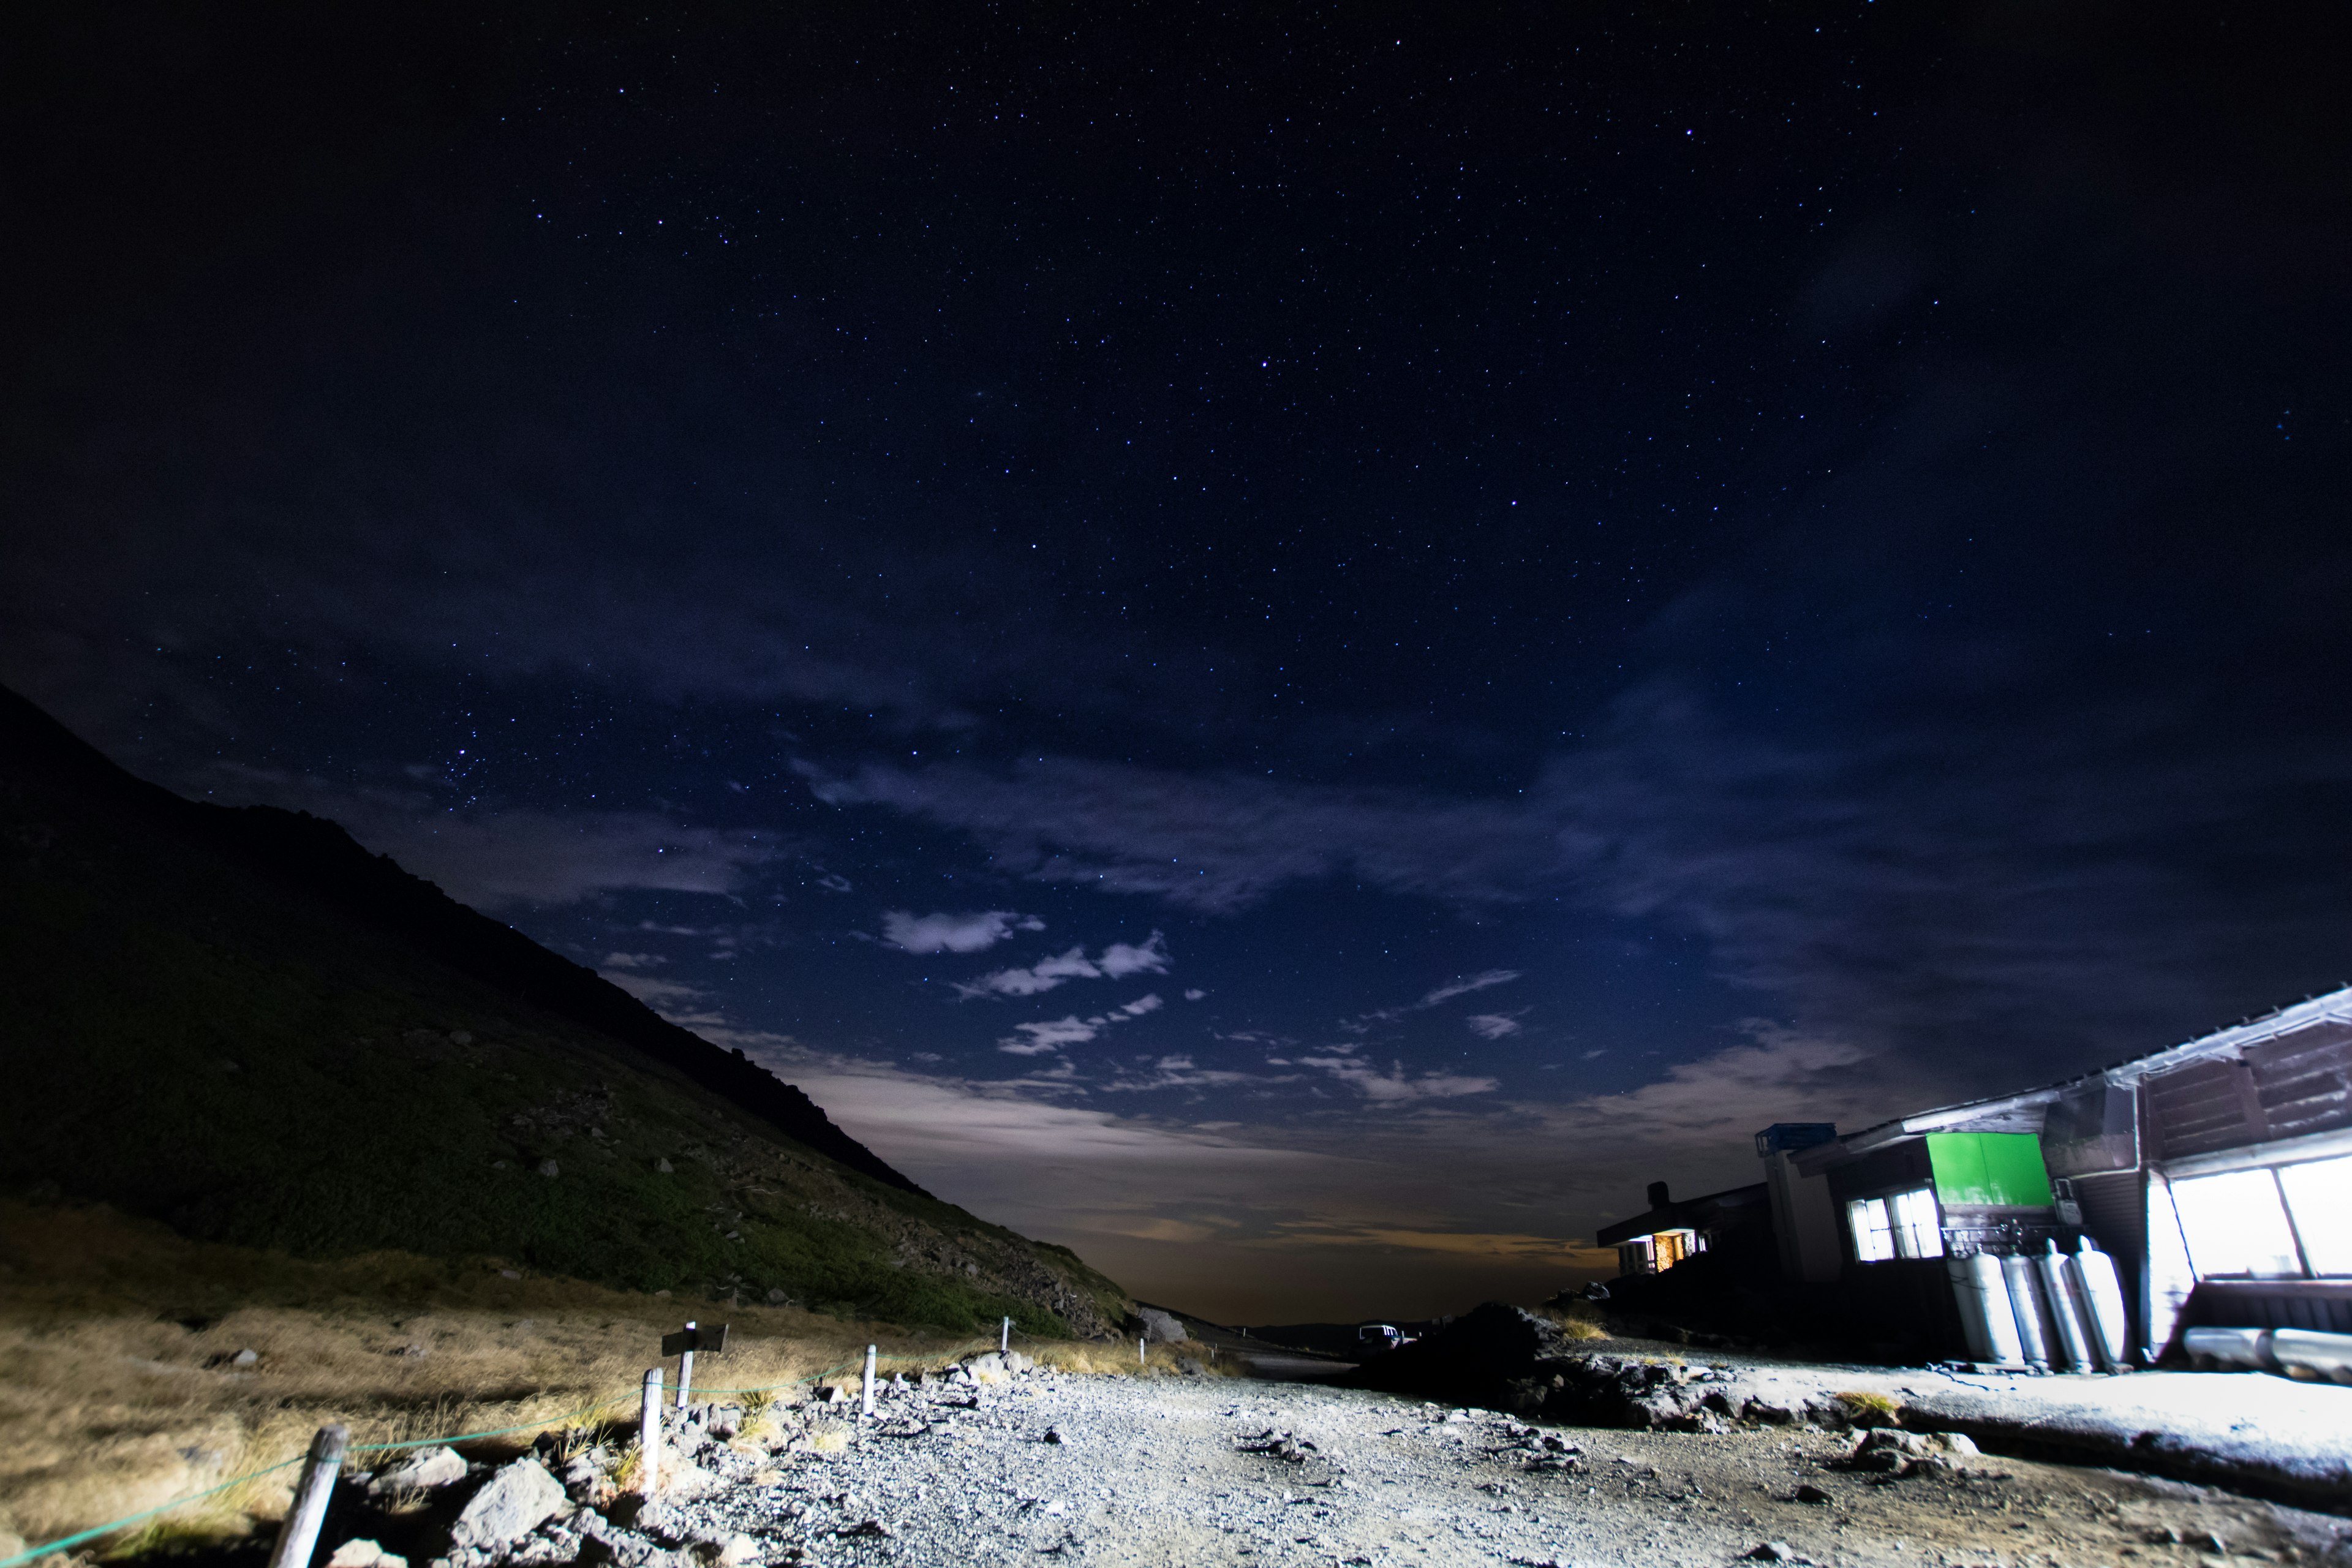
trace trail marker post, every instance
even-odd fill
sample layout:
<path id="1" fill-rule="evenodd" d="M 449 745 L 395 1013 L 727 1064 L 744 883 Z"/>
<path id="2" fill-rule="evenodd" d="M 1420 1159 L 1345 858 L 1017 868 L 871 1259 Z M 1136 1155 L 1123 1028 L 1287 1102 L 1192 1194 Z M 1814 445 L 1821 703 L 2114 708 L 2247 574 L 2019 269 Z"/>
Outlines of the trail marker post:
<path id="1" fill-rule="evenodd" d="M 1139 1367 L 1148 1367 L 1148 1338 L 1139 1338 Z"/>
<path id="2" fill-rule="evenodd" d="M 723 1352 L 729 1327 L 722 1323 L 704 1330 L 689 1320 L 682 1331 L 665 1335 L 661 1342 L 661 1352 L 664 1357 L 677 1356 L 680 1363 L 676 1404 L 680 1410 L 687 1408 L 695 1355 L 698 1353 L 716 1355 Z"/>
<path id="3" fill-rule="evenodd" d="M 1010 1320 L 1009 1315 L 1003 1318 L 1001 1332 L 1000 1352 L 1009 1352 Z"/>
<path id="4" fill-rule="evenodd" d="M 348 1442 L 348 1429 L 338 1423 L 320 1428 L 315 1435 L 292 1500 L 271 1553 L 268 1568 L 308 1568 Z"/>
<path id="5" fill-rule="evenodd" d="M 649 1500 L 656 1494 L 661 1436 L 662 1369 L 656 1367 L 645 1373 L 640 1416 L 640 1450 L 639 1491 Z"/>
<path id="6" fill-rule="evenodd" d="M 869 1343 L 866 1352 L 862 1386 L 862 1414 L 865 1418 L 871 1419 L 875 1412 L 877 1362 L 877 1346 Z"/>

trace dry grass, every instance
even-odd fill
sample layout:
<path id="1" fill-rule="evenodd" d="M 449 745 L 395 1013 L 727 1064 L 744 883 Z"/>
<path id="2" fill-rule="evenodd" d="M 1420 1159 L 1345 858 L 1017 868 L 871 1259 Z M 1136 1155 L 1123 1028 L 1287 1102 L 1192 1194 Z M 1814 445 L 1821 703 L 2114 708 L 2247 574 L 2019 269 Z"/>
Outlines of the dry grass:
<path id="1" fill-rule="evenodd" d="M 1858 1426 L 1890 1426 L 1899 1425 L 1899 1406 L 1894 1399 L 1883 1394 L 1861 1391 L 1844 1391 L 1834 1394 L 1835 1399 L 1845 1408 L 1850 1424 Z"/>
<path id="2" fill-rule="evenodd" d="M 520 1427 L 481 1447 L 520 1449 L 540 1426 L 633 1417 L 645 1368 L 657 1363 L 658 1335 L 689 1316 L 731 1322 L 729 1354 L 698 1363 L 698 1388 L 768 1389 L 860 1364 L 866 1343 L 879 1343 L 890 1370 L 940 1363 L 978 1344 L 780 1309 L 688 1303 L 551 1279 L 506 1277 L 493 1260 L 454 1265 L 397 1254 L 321 1263 L 191 1241 L 101 1208 L 35 1207 L 0 1199 L 0 1557 L 36 1543 L 139 1511 L 301 1454 L 318 1426 L 341 1420 L 358 1446 Z M 135 1544 L 236 1535 L 282 1513 L 297 1472 L 289 1468 L 229 1489 L 145 1526 Z M 233 1359 L 248 1349 L 259 1359 L 243 1369 Z"/>
<path id="3" fill-rule="evenodd" d="M 1534 1309 L 1537 1313 L 1557 1325 L 1566 1338 L 1572 1340 L 1601 1340 L 1612 1336 L 1598 1304 L 1579 1300 L 1561 1305 L 1547 1305 Z"/>

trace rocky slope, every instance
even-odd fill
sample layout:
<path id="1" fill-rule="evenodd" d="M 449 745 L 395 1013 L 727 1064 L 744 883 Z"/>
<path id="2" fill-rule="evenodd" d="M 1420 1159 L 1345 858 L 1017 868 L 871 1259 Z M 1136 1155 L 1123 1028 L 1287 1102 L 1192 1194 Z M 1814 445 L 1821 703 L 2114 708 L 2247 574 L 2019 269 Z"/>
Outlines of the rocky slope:
<path id="1" fill-rule="evenodd" d="M 1024 1563 L 1043 1558 L 1159 1564 L 1641 1564 L 2141 1562 L 2186 1568 L 2212 1555 L 2317 1563 L 2346 1562 L 2344 1521 L 2174 1483 L 1976 1455 L 1966 1441 L 1896 1432 L 1751 1426 L 1717 1436 L 1583 1431 L 1356 1392 L 1206 1379 L 1094 1377 L 1006 1369 L 992 1355 L 963 1372 L 885 1390 L 870 1424 L 849 1404 L 666 1413 L 661 1498 L 635 1496 L 625 1443 L 589 1433 L 544 1439 L 538 1455 L 472 1470 L 446 1450 L 351 1491 L 322 1542 L 343 1568 L 387 1568 L 385 1552 L 414 1568 L 551 1568 L 577 1561 L 640 1568 L 751 1568 L 755 1564 Z M 416 1484 L 429 1466 L 444 1483 Z"/>
<path id="2" fill-rule="evenodd" d="M 655 1016 L 625 993 L 362 849 L 334 825 L 291 813 L 203 805 L 130 777 L 15 695 L 0 692 L 0 1041 L 11 1080 L 0 1100 L 0 1181 L 24 1192 L 104 1201 L 197 1237 L 322 1257 L 390 1248 L 436 1257 L 488 1257 L 622 1288 L 783 1301 L 906 1323 L 962 1329 L 1008 1314 L 1037 1334 L 1106 1332 L 1129 1308 L 1118 1288 L 1064 1249 L 1033 1242 L 930 1197 L 833 1124 L 800 1090 Z"/>

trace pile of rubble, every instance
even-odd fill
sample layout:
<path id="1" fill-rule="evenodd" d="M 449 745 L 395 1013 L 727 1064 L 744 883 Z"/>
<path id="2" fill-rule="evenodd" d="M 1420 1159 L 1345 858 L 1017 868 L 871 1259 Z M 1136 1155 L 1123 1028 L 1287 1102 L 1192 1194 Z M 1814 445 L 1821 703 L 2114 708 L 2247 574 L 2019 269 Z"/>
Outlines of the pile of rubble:
<path id="1" fill-rule="evenodd" d="M 613 1563 L 623 1568 L 730 1568 L 774 1558 L 773 1544 L 691 1519 L 691 1501 L 736 1486 L 768 1483 L 793 1454 L 837 1456 L 849 1447 L 860 1396 L 848 1385 L 814 1387 L 803 1404 L 710 1404 L 663 1410 L 658 1498 L 648 1500 L 635 1488 L 641 1458 L 633 1447 L 583 1428 L 541 1436 L 527 1455 L 496 1466 L 469 1460 L 450 1447 L 414 1449 L 373 1473 L 355 1472 L 339 1489 L 327 1539 L 342 1542 L 326 1560 L 328 1568 L 478 1568 Z M 893 1377 L 883 1387 L 883 1419 L 869 1429 L 877 1436 L 916 1436 L 928 1427 L 912 1392 L 955 1397 L 1039 1373 L 1030 1357 L 992 1352 L 942 1369 Z"/>

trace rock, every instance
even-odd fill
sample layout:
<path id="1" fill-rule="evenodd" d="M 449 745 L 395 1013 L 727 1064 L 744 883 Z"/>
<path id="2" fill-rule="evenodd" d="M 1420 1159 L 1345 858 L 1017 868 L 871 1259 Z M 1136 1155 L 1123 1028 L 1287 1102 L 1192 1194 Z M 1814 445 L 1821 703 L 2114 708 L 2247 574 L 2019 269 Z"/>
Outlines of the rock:
<path id="1" fill-rule="evenodd" d="M 708 1406 L 702 1422 L 706 1429 L 713 1438 L 722 1441 L 733 1438 L 741 1431 L 745 1413 L 740 1405 L 727 1405 Z"/>
<path id="2" fill-rule="evenodd" d="M 1017 1351 L 1008 1351 L 1003 1353 L 1003 1362 L 1008 1371 L 1017 1374 L 1025 1373 L 1034 1369 L 1036 1364 L 1033 1359 Z"/>
<path id="3" fill-rule="evenodd" d="M 1754 1422 L 1775 1425 L 1786 1425 L 1795 1420 L 1795 1411 L 1785 1404 L 1751 1397 L 1747 1400 L 1740 1412 L 1743 1418 Z"/>
<path id="4" fill-rule="evenodd" d="M 1145 1337 L 1153 1342 L 1173 1343 L 1185 1342 L 1188 1336 L 1181 1323 L 1171 1314 L 1161 1310 L 1147 1307 L 1139 1309 L 1139 1315 L 1144 1324 Z"/>
<path id="5" fill-rule="evenodd" d="M 326 1568 L 406 1568 L 406 1560 L 399 1555 L 388 1552 L 375 1540 L 354 1538 L 339 1546 L 326 1561 Z"/>
<path id="6" fill-rule="evenodd" d="M 1784 1542 L 1767 1542 L 1744 1553 L 1744 1559 L 1766 1562 L 1784 1562 L 1805 1564 L 1811 1561 L 1797 1553 L 1793 1548 Z"/>
<path id="7" fill-rule="evenodd" d="M 1799 1486 L 1792 1495 L 1791 1500 L 1800 1503 L 1814 1505 L 1827 1505 L 1834 1501 L 1833 1495 L 1820 1487 L 1806 1483 Z"/>
<path id="8" fill-rule="evenodd" d="M 1069 1441 L 1066 1432 L 1062 1426 L 1056 1425 L 1048 1427 L 1042 1438 L 1043 1442 L 1051 1445 L 1066 1445 Z"/>
<path id="9" fill-rule="evenodd" d="M 673 1173 L 675 1169 L 671 1162 L 665 1158 L 657 1158 L 654 1163 L 654 1170 L 658 1173 Z"/>
<path id="10" fill-rule="evenodd" d="M 967 1364 L 966 1371 L 975 1383 L 984 1384 L 995 1384 L 1009 1382 L 1010 1375 L 1001 1353 L 991 1352 L 975 1357 Z"/>
<path id="11" fill-rule="evenodd" d="M 550 1158 L 541 1161 L 537 1167 L 538 1173 L 546 1178 L 554 1179 L 560 1175 L 560 1168 L 555 1159 Z"/>
<path id="12" fill-rule="evenodd" d="M 454 1546 L 487 1550 L 507 1545 L 528 1534 L 567 1504 L 562 1486 L 536 1460 L 525 1458 L 504 1466 L 468 1500 L 450 1530 Z"/>
<path id="13" fill-rule="evenodd" d="M 240 1350 L 230 1358 L 230 1365 L 240 1368 L 249 1368 L 257 1365 L 260 1358 L 257 1352 L 249 1348 Z"/>
<path id="14" fill-rule="evenodd" d="M 1196 1358 L 1191 1357 L 1180 1357 L 1178 1363 L 1178 1371 L 1184 1375 L 1193 1377 L 1203 1377 L 1208 1375 L 1207 1369 L 1204 1363 Z"/>
<path id="15" fill-rule="evenodd" d="M 450 1032 L 448 1037 L 449 1042 L 453 1045 L 462 1047 L 471 1046 L 475 1037 L 467 1031 L 460 1029 Z"/>
<path id="16" fill-rule="evenodd" d="M 371 1483 L 371 1490 L 378 1493 L 415 1489 L 429 1489 L 449 1485 L 464 1479 L 467 1473 L 466 1460 L 453 1449 L 443 1446 L 417 1450 L 375 1474 Z"/>
<path id="17" fill-rule="evenodd" d="M 771 1288 L 766 1293 L 766 1299 L 769 1304 L 778 1306 L 785 1305 L 789 1300 L 788 1293 L 780 1288 Z"/>

